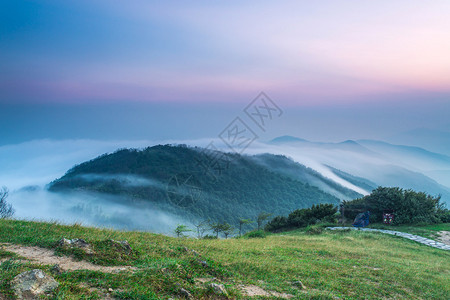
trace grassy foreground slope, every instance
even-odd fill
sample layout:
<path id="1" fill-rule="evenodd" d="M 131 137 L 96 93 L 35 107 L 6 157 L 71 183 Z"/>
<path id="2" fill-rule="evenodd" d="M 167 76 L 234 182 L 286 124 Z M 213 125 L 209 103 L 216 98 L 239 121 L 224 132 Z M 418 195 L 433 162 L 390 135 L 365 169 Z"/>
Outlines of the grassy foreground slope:
<path id="1" fill-rule="evenodd" d="M 157 299 L 182 298 L 181 289 L 189 291 L 195 299 L 220 299 L 204 282 L 208 278 L 214 278 L 224 284 L 231 299 L 250 299 L 242 291 L 242 286 L 257 285 L 266 291 L 284 293 L 299 299 L 371 299 L 388 298 L 431 299 L 447 299 L 450 294 L 450 253 L 396 237 L 373 233 L 352 232 L 327 232 L 317 235 L 309 235 L 302 231 L 271 235 L 263 239 L 247 239 L 209 240 L 179 239 L 144 232 L 124 232 L 78 226 L 62 226 L 56 224 L 5 220 L 0 220 L 0 242 L 56 249 L 57 255 L 69 255 L 101 265 L 127 265 L 135 267 L 134 272 L 104 273 L 97 271 L 66 271 L 54 276 L 61 284 L 49 299 L 97 299 L 109 288 L 113 297 L 120 299 Z M 5 250 L 0 250 L 0 295 L 11 296 L 9 281 L 19 273 L 37 267 L 36 263 L 28 262 Z M 87 255 L 80 251 L 66 250 L 57 247 L 57 241 L 62 238 L 85 238 L 93 247 L 95 254 Z M 128 240 L 134 251 L 131 255 L 123 255 L 105 246 L 108 239 Z M 307 289 L 298 289 L 291 284 L 298 279 L 303 282 Z M 51 265 L 42 268 L 50 274 Z M 190 250 L 198 251 L 199 256 Z M 257 299 L 265 297 L 257 296 L 252 298 Z"/>

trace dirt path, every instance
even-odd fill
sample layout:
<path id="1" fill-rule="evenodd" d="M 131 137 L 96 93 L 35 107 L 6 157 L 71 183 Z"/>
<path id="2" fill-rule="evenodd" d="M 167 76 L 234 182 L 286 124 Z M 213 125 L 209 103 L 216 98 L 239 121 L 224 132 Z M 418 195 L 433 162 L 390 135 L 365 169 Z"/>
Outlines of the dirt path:
<path id="1" fill-rule="evenodd" d="M 436 234 L 438 234 L 438 240 L 443 243 L 449 245 L 450 245 L 450 231 L 440 231 Z"/>
<path id="2" fill-rule="evenodd" d="M 45 248 L 24 246 L 7 244 L 2 244 L 1 246 L 4 250 L 15 253 L 31 261 L 33 261 L 43 265 L 53 265 L 58 264 L 62 271 L 87 270 L 98 271 L 106 273 L 117 273 L 122 271 L 126 271 L 135 270 L 135 268 L 128 266 L 116 266 L 112 267 L 108 266 L 100 266 L 84 261 L 77 261 L 70 257 L 64 256 L 56 256 L 53 251 Z"/>
<path id="3" fill-rule="evenodd" d="M 432 247 L 444 250 L 450 251 L 450 244 L 447 239 L 447 242 L 440 242 L 436 241 L 416 235 L 408 233 L 396 231 L 379 229 L 366 228 L 344 227 L 327 227 L 327 229 L 332 230 L 355 230 L 367 232 L 378 232 L 397 236 L 412 240 L 419 243 Z M 444 233 L 444 237 L 440 236 L 444 239 L 450 237 Z M 447 231 L 442 231 L 438 233 L 445 232 Z"/>
<path id="4" fill-rule="evenodd" d="M 254 285 L 240 285 L 239 288 L 241 291 L 245 296 L 254 297 L 264 296 L 265 297 L 271 297 L 273 296 L 278 298 L 289 299 L 295 296 L 292 296 L 294 295 L 283 293 L 281 293 L 273 291 L 267 291 L 258 286 Z"/>

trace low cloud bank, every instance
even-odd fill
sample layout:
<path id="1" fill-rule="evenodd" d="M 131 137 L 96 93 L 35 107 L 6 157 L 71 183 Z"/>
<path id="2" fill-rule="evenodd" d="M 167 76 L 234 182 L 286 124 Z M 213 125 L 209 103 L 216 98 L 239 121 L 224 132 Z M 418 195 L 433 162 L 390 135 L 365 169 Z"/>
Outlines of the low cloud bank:
<path id="1" fill-rule="evenodd" d="M 191 225 L 186 221 L 179 217 L 161 210 L 153 206 L 149 203 L 145 204 L 134 204 L 122 197 L 109 195 L 83 192 L 57 193 L 52 192 L 36 187 L 30 187 L 12 192 L 8 200 L 16 210 L 15 218 L 20 219 L 32 220 L 55 221 L 65 224 L 81 223 L 81 225 L 129 230 L 136 230 L 149 231 L 158 233 L 171 234 L 178 224 L 184 224 Z"/>

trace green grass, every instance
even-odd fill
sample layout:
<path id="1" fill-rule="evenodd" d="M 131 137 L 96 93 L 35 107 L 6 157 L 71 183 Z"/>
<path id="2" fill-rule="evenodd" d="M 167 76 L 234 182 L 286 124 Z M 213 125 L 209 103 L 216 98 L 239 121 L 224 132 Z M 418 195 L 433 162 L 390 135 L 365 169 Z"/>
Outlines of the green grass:
<path id="1" fill-rule="evenodd" d="M 288 293 L 299 299 L 369 299 L 392 298 L 427 299 L 447 299 L 450 294 L 450 252 L 429 247 L 401 238 L 377 233 L 316 231 L 312 232 L 301 230 L 269 235 L 265 238 L 252 238 L 208 240 L 178 239 L 149 233 L 117 231 L 76 226 L 63 226 L 53 223 L 44 223 L 4 220 L 0 220 L 0 242 L 37 246 L 55 249 L 60 255 L 67 254 L 102 265 L 129 265 L 137 268 L 136 272 L 111 274 L 91 271 L 64 272 L 53 277 L 62 284 L 48 299 L 99 299 L 102 293 L 110 288 L 117 299 L 158 299 L 181 298 L 180 289 L 185 288 L 197 299 L 219 299 L 205 284 L 196 282 L 196 278 L 218 278 L 227 288 L 230 299 L 245 299 L 239 289 L 240 284 L 255 284 L 267 290 Z M 0 258 L 6 259 L 0 266 L 0 294 L 12 296 L 9 283 L 12 278 L 21 272 L 37 267 L 1 249 Z M 93 256 L 57 248 L 57 242 L 62 238 L 85 238 L 96 251 Z M 131 255 L 117 254 L 108 247 L 108 239 L 128 240 L 134 251 Z M 290 283 L 299 279 L 306 286 L 306 290 L 299 290 Z M 201 256 L 196 256 L 190 249 L 197 251 Z M 49 266 L 43 269 L 51 275 Z M 440 228 L 448 228 L 447 223 Z"/>

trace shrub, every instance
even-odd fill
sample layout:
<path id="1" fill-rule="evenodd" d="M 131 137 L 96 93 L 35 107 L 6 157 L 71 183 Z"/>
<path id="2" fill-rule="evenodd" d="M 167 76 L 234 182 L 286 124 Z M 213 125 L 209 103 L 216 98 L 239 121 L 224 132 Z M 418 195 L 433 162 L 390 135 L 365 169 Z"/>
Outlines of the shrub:
<path id="1" fill-rule="evenodd" d="M 305 233 L 312 235 L 317 235 L 323 233 L 324 229 L 324 227 L 323 226 L 315 225 L 311 225 L 307 227 Z"/>
<path id="2" fill-rule="evenodd" d="M 265 230 L 273 232 L 279 230 L 279 229 L 288 227 L 288 219 L 284 216 L 277 216 L 271 220 L 265 227 Z"/>
<path id="3" fill-rule="evenodd" d="M 266 230 L 271 231 L 276 231 L 284 229 L 289 229 L 305 227 L 307 226 L 325 222 L 330 223 L 334 223 L 336 220 L 336 215 L 337 209 L 334 205 L 330 204 L 321 204 L 317 205 L 314 205 L 310 208 L 302 209 L 298 209 L 290 213 L 288 217 L 280 216 L 276 217 L 269 222 L 266 226 Z"/>
<path id="4" fill-rule="evenodd" d="M 450 210 L 448 209 L 443 209 L 439 211 L 437 215 L 439 218 L 441 222 L 446 223 L 450 223 Z"/>
<path id="5" fill-rule="evenodd" d="M 371 211 L 371 222 L 381 222 L 383 211 L 388 210 L 394 211 L 394 224 L 416 224 L 421 223 L 426 224 L 442 222 L 438 212 L 443 210 L 440 200 L 440 196 L 436 197 L 420 192 L 416 192 L 412 190 L 406 190 L 396 187 L 391 188 L 379 187 L 368 196 L 350 201 L 344 201 L 345 216 L 348 218 L 355 218 L 356 214 L 362 211 Z"/>
<path id="6" fill-rule="evenodd" d="M 257 230 L 249 232 L 244 235 L 244 238 L 266 238 L 267 234 L 265 231 L 261 230 Z"/>
<path id="7" fill-rule="evenodd" d="M 203 236 L 202 239 L 218 239 L 218 237 L 214 235 L 211 235 L 207 234 Z"/>

